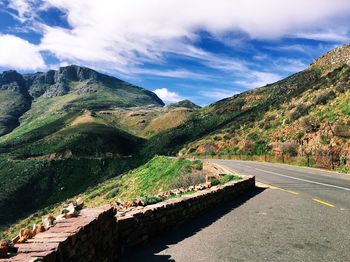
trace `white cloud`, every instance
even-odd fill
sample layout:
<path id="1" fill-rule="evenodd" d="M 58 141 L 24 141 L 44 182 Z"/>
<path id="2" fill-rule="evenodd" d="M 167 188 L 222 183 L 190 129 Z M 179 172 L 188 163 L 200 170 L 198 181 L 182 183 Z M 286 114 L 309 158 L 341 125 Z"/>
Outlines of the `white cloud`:
<path id="1" fill-rule="evenodd" d="M 230 97 L 234 95 L 240 93 L 238 92 L 233 90 L 217 88 L 212 88 L 214 89 L 203 91 L 201 91 L 200 94 L 201 95 L 205 97 L 209 98 L 213 100 L 220 100 L 225 98 Z"/>
<path id="2" fill-rule="evenodd" d="M 9 4 L 9 8 L 10 8 L 17 11 L 18 15 L 15 15 L 15 19 L 16 17 L 19 21 L 24 22 L 29 19 L 31 18 L 31 11 L 32 11 L 31 7 L 32 1 L 24 0 L 11 0 Z"/>
<path id="3" fill-rule="evenodd" d="M 98 0 L 42 0 L 42 8 L 57 7 L 65 13 L 71 29 L 65 29 L 46 25 L 42 25 L 43 37 L 40 48 L 53 53 L 62 60 L 75 63 L 82 63 L 88 66 L 97 66 L 103 69 L 112 69 L 127 72 L 130 67 L 137 66 L 146 61 L 162 61 L 164 53 L 171 52 L 199 56 L 200 52 L 191 49 L 193 43 L 199 36 L 195 33 L 201 30 L 205 30 L 219 39 L 228 32 L 241 31 L 253 38 L 277 38 L 283 36 L 301 36 L 301 37 L 344 41 L 348 39 L 344 32 L 339 32 L 339 23 L 346 27 L 346 21 L 339 20 L 350 13 L 350 2 L 346 0 L 278 0 L 214 0 L 167 0 Z M 10 7 L 18 11 L 19 17 L 22 21 L 26 19 L 35 19 L 35 13 L 39 0 L 11 0 Z M 221 64 L 215 63 L 218 69 L 235 68 L 237 64 Z M 204 61 L 210 65 L 210 61 L 204 56 Z M 335 19 L 342 22 L 334 23 Z"/>
<path id="4" fill-rule="evenodd" d="M 0 66 L 5 67 L 14 68 L 22 70 L 34 70 L 41 69 L 45 68 L 45 63 L 39 51 L 38 47 L 18 37 L 11 35 L 0 35 Z"/>
<path id="5" fill-rule="evenodd" d="M 183 100 L 184 100 L 184 98 L 178 94 L 169 90 L 166 88 L 160 88 L 153 91 L 153 92 L 166 103 L 172 103 L 177 102 Z"/>

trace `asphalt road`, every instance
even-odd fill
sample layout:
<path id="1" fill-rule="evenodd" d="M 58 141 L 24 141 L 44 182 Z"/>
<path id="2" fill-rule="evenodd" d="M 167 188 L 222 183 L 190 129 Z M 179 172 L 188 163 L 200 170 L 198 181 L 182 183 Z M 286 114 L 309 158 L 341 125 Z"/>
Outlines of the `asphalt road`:
<path id="1" fill-rule="evenodd" d="M 314 169 L 303 168 L 279 164 L 238 161 L 218 160 L 210 160 L 243 175 L 255 175 L 257 181 L 263 183 L 256 191 L 215 210 L 176 229 L 172 230 L 135 252 L 125 257 L 125 261 L 239 261 L 346 261 L 350 261 L 350 176 Z"/>

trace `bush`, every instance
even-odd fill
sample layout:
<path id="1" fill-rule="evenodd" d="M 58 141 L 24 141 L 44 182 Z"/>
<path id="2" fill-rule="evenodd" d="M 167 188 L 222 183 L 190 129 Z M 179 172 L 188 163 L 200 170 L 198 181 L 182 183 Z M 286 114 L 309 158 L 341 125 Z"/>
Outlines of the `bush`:
<path id="1" fill-rule="evenodd" d="M 319 121 L 314 117 L 310 116 L 302 119 L 300 123 L 303 129 L 307 132 L 314 132 L 318 130 L 320 126 Z"/>
<path id="2" fill-rule="evenodd" d="M 252 150 L 252 155 L 263 155 L 268 153 L 273 148 L 267 143 L 269 142 L 262 140 L 260 140 L 256 142 Z"/>
<path id="3" fill-rule="evenodd" d="M 214 136 L 213 139 L 215 141 L 221 141 L 222 139 L 222 137 L 220 136 Z"/>
<path id="4" fill-rule="evenodd" d="M 196 148 L 191 147 L 193 148 L 188 149 L 187 153 L 190 154 L 196 152 Z"/>
<path id="5" fill-rule="evenodd" d="M 213 178 L 211 179 L 210 180 L 212 186 L 220 185 L 221 184 L 220 180 L 216 178 Z"/>
<path id="6" fill-rule="evenodd" d="M 305 135 L 305 132 L 303 131 L 297 131 L 296 135 L 295 133 L 295 137 L 297 140 L 301 140 Z"/>
<path id="7" fill-rule="evenodd" d="M 225 175 L 224 175 L 219 178 L 211 178 L 210 181 L 212 185 L 212 186 L 221 185 L 225 184 L 231 181 L 239 180 L 242 179 L 238 176 L 236 176 L 231 174 L 227 174 Z"/>
<path id="8" fill-rule="evenodd" d="M 199 160 L 194 160 L 192 163 L 193 168 L 200 171 L 201 170 L 203 169 L 203 162 Z"/>
<path id="9" fill-rule="evenodd" d="M 350 138 L 350 125 L 338 124 L 337 124 L 334 129 L 334 134 L 339 137 Z"/>
<path id="10" fill-rule="evenodd" d="M 142 205 L 146 206 L 147 205 L 155 204 L 164 200 L 160 197 L 156 196 L 144 196 L 146 197 L 142 197 L 141 200 Z"/>
<path id="11" fill-rule="evenodd" d="M 206 181 L 206 178 L 203 172 L 195 172 L 187 174 L 178 177 L 170 186 L 170 188 L 176 189 L 174 188 L 187 188 L 187 187 L 196 185 L 207 182 Z"/>
<path id="12" fill-rule="evenodd" d="M 335 92 L 331 90 L 325 90 L 314 98 L 314 104 L 317 105 L 321 104 L 325 104 L 330 100 L 335 98 L 336 96 Z"/>
<path id="13" fill-rule="evenodd" d="M 321 135 L 320 139 L 320 143 L 326 145 L 330 144 L 331 140 L 331 138 L 326 135 Z"/>
<path id="14" fill-rule="evenodd" d="M 252 132 L 247 135 L 247 139 L 253 141 L 258 141 L 260 137 L 257 133 L 253 132 Z"/>
<path id="15" fill-rule="evenodd" d="M 343 93 L 350 89 L 350 85 L 348 84 L 343 83 L 341 84 L 336 87 L 336 91 L 340 93 Z"/>
<path id="16" fill-rule="evenodd" d="M 290 120 L 293 121 L 297 120 L 298 119 L 302 116 L 306 115 L 308 112 L 309 108 L 310 107 L 305 104 L 300 104 L 298 105 L 291 111 L 290 116 Z"/>
<path id="17" fill-rule="evenodd" d="M 283 154 L 285 154 L 289 156 L 297 156 L 298 154 L 298 149 L 299 145 L 296 143 L 292 141 L 293 142 L 285 142 L 282 144 L 281 145 L 281 149 Z"/>

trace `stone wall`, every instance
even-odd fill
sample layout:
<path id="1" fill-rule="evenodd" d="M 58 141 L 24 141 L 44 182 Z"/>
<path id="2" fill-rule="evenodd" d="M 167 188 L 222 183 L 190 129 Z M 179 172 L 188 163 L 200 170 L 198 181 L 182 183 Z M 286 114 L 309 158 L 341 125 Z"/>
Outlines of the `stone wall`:
<path id="1" fill-rule="evenodd" d="M 40 233 L 26 243 L 16 245 L 19 254 L 9 259 L 0 260 L 5 262 L 26 261 L 42 261 L 46 262 L 57 261 L 61 262 L 78 261 L 99 261 L 103 262 L 118 261 L 124 250 L 130 248 L 134 248 L 170 228 L 185 222 L 224 203 L 232 200 L 238 196 L 255 188 L 255 177 L 245 177 L 238 181 L 233 181 L 224 185 L 216 186 L 198 192 L 144 207 L 138 207 L 131 211 L 127 212 L 118 212 L 117 216 L 114 206 L 106 206 L 99 208 L 89 208 L 83 209 L 78 217 L 60 221 L 46 232 Z"/>
<path id="2" fill-rule="evenodd" d="M 250 191 L 255 188 L 255 177 L 246 177 L 241 180 L 230 182 L 224 185 L 214 186 L 208 189 L 196 192 L 190 195 L 182 196 L 178 198 L 165 201 L 152 205 L 136 209 L 125 214 L 118 213 L 117 217 L 118 221 L 119 239 L 122 251 L 140 244 L 146 241 L 170 228 L 185 222 L 205 212 L 233 199 L 242 194 Z"/>
<path id="3" fill-rule="evenodd" d="M 40 233 L 33 238 L 22 244 L 17 244 L 18 250 L 18 254 L 10 259 L 5 259 L 0 261 L 12 262 L 19 261 L 41 261 L 46 262 L 57 261 L 61 262 L 78 261 L 92 262 L 99 261 L 103 262 L 113 261 L 117 261 L 119 257 L 118 240 L 118 236 L 117 225 L 115 217 L 116 211 L 114 207 L 109 206 L 105 206 L 100 208 L 86 208 L 81 211 L 79 217 L 59 221 L 56 225 L 45 232 Z"/>

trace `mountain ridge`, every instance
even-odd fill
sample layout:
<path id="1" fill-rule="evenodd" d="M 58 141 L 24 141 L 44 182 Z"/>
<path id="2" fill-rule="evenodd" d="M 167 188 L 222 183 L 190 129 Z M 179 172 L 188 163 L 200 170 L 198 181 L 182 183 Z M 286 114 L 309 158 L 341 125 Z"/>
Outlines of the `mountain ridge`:
<path id="1" fill-rule="evenodd" d="M 0 136 L 10 132 L 19 125 L 19 118 L 30 109 L 34 100 L 41 98 L 53 99 L 67 95 L 77 96 L 74 104 L 74 99 L 67 103 L 67 108 L 72 107 L 74 111 L 85 109 L 119 107 L 127 107 L 153 105 L 164 106 L 164 102 L 154 93 L 143 88 L 132 85 L 117 78 L 103 74 L 91 69 L 74 65 L 71 65 L 66 67 L 62 67 L 57 70 L 50 70 L 46 72 L 39 72 L 31 74 L 21 74 L 12 70 L 3 72 L 0 76 L 0 104 L 2 107 L 0 122 Z M 98 104 L 93 101 L 97 93 L 104 93 L 105 100 Z M 79 99 L 85 99 L 85 103 L 79 106 Z M 16 98 L 13 103 L 9 102 L 9 98 Z"/>
<path id="2" fill-rule="evenodd" d="M 350 66 L 341 58 L 334 62 L 331 57 L 338 57 L 331 52 L 322 61 L 275 83 L 241 93 L 200 108 L 174 107 L 164 106 L 159 100 L 141 89 L 106 77 L 100 82 L 99 75 L 72 67 L 65 71 L 22 76 L 12 71 L 1 75 L 0 100 L 0 123 L 17 114 L 20 125 L 11 132 L 0 137 L 0 210 L 0 223 L 8 223 L 38 208 L 44 208 L 85 191 L 90 186 L 134 168 L 150 159 L 157 154 L 196 157 L 210 156 L 225 157 L 281 156 L 302 159 L 299 164 L 349 171 L 350 155 Z M 22 93 L 23 80 L 31 82 L 31 109 L 21 113 L 26 100 L 26 92 Z M 6 203 L 15 203 L 14 207 L 9 208 Z M 348 51 L 339 49 L 340 55 Z"/>

